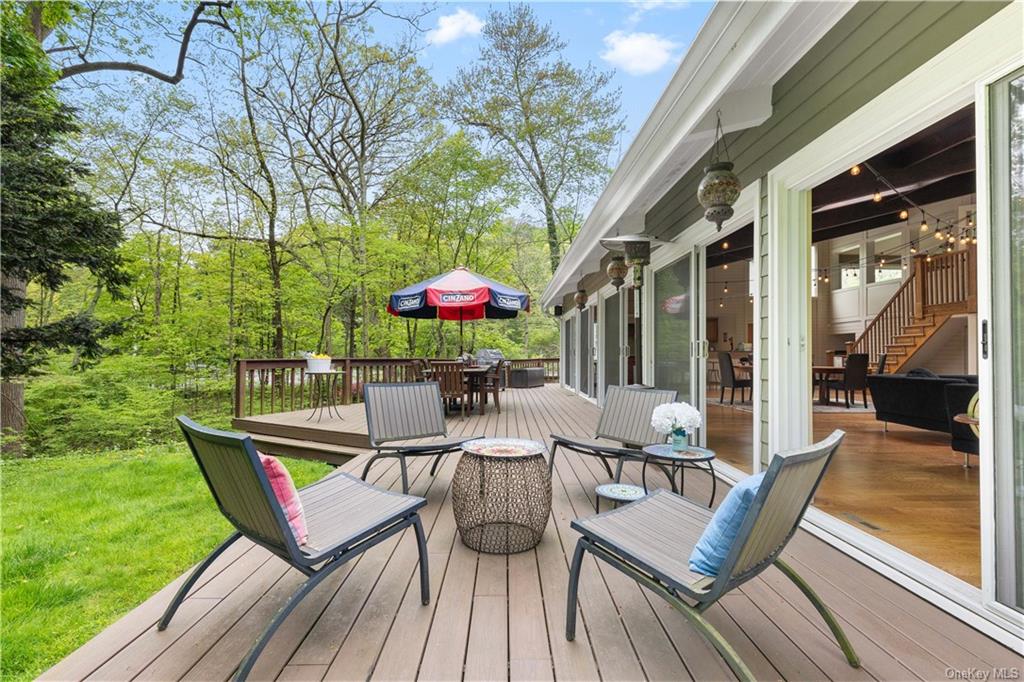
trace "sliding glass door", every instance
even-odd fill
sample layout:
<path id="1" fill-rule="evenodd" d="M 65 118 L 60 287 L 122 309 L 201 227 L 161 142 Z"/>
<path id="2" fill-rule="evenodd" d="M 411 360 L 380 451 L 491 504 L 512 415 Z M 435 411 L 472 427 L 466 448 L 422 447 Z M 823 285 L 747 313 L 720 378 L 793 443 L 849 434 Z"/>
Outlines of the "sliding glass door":
<path id="1" fill-rule="evenodd" d="M 990 319 L 982 318 L 981 342 L 983 363 L 991 353 L 993 434 L 991 453 L 991 475 L 995 505 L 994 572 L 996 601 L 1019 611 L 1024 611 L 1024 69 L 990 86 L 989 101 L 989 137 L 991 272 L 992 309 Z M 983 417 L 980 429 L 987 428 Z"/>
<path id="2" fill-rule="evenodd" d="M 691 310 L 692 304 L 692 259 L 689 253 L 658 270 L 654 274 L 651 292 L 653 307 L 653 337 L 652 341 L 653 383 L 657 388 L 676 389 L 678 400 L 693 403 L 691 385 L 693 368 L 692 345 L 693 335 Z"/>
<path id="3" fill-rule="evenodd" d="M 577 369 L 575 361 L 576 355 L 576 342 L 575 338 L 576 316 L 571 316 L 563 321 L 563 352 L 562 356 L 563 376 L 564 384 L 569 388 L 575 390 L 577 386 Z"/>
<path id="4" fill-rule="evenodd" d="M 578 359 L 579 392 L 588 396 L 592 396 L 593 390 L 593 324 L 592 319 L 593 311 L 591 307 L 586 307 L 579 313 L 579 327 L 578 338 L 579 342 Z"/>
<path id="5" fill-rule="evenodd" d="M 616 292 L 605 298 L 599 324 L 603 336 L 602 343 L 602 355 L 601 359 L 603 375 L 603 383 L 601 387 L 601 397 L 606 391 L 608 386 L 621 385 L 621 368 L 623 357 L 621 339 L 621 328 L 620 293 Z"/>

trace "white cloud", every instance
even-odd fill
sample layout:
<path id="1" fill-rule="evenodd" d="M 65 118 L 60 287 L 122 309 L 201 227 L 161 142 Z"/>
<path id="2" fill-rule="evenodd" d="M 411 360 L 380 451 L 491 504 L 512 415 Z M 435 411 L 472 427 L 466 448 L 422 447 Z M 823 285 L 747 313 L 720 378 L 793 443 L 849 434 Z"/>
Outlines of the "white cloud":
<path id="1" fill-rule="evenodd" d="M 483 21 L 473 13 L 459 7 L 454 13 L 438 17 L 437 27 L 427 32 L 426 37 L 428 43 L 434 45 L 443 45 L 467 36 L 479 35 L 484 25 Z"/>
<path id="2" fill-rule="evenodd" d="M 675 58 L 675 52 L 680 48 L 679 44 L 657 34 L 641 32 L 628 32 L 617 30 L 605 36 L 603 40 L 607 48 L 600 56 L 604 60 L 632 75 L 644 75 L 656 72 Z"/>
<path id="3" fill-rule="evenodd" d="M 689 4 L 688 0 L 628 0 L 628 5 L 633 7 L 633 11 L 627 19 L 627 23 L 631 25 L 637 24 L 646 13 L 658 9 L 677 9 L 685 7 Z"/>

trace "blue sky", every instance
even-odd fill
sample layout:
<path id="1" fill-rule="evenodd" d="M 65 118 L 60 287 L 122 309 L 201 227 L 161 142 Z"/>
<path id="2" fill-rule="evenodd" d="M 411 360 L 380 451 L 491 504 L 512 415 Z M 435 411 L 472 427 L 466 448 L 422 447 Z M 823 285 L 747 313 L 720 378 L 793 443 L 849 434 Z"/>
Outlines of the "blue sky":
<path id="1" fill-rule="evenodd" d="M 553 28 L 568 44 L 566 58 L 576 65 L 592 64 L 603 70 L 615 69 L 613 84 L 621 89 L 625 129 L 615 161 L 624 153 L 668 82 L 711 8 L 712 3 L 663 0 L 637 0 L 633 2 L 535 2 L 531 4 L 539 18 L 551 24 Z M 460 66 L 468 64 L 477 56 L 480 45 L 480 32 L 489 10 L 507 7 L 502 3 L 470 2 L 438 3 L 434 12 L 423 19 L 422 26 L 428 29 L 422 63 L 430 69 L 438 83 L 446 82 Z"/>

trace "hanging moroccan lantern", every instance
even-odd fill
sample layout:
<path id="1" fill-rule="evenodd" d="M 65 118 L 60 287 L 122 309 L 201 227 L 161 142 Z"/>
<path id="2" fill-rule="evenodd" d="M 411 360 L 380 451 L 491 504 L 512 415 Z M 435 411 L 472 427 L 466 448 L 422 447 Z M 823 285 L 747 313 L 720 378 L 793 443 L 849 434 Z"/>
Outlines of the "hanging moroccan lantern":
<path id="1" fill-rule="evenodd" d="M 732 172 L 733 164 L 728 161 L 719 161 L 704 168 L 705 175 L 698 186 L 698 200 L 705 209 L 705 218 L 709 221 L 715 223 L 719 231 L 722 227 L 722 223 L 734 214 L 733 205 L 739 196 L 741 189 L 740 179 Z"/>
<path id="2" fill-rule="evenodd" d="M 574 296 L 574 301 L 576 305 L 579 310 L 583 310 L 586 305 L 588 297 L 586 290 L 581 286 L 580 286 Z"/>
<path id="3" fill-rule="evenodd" d="M 634 276 L 633 287 L 638 288 L 643 285 L 643 267 L 650 264 L 650 256 L 652 249 L 666 243 L 644 234 L 632 234 L 600 239 L 600 243 L 606 249 L 613 252 L 624 252 L 624 257 L 623 261 L 625 265 L 632 267 Z"/>
<path id="4" fill-rule="evenodd" d="M 722 223 L 733 215 L 734 211 L 732 207 L 741 192 L 742 187 L 739 179 L 733 171 L 733 163 L 728 160 L 728 153 L 721 122 L 721 113 L 719 111 L 714 144 L 709 155 L 709 163 L 704 169 L 705 174 L 698 187 L 697 196 L 700 203 L 705 209 L 705 219 L 716 224 L 718 230 L 722 229 Z M 719 159 L 718 151 L 720 143 L 726 160 Z"/>
<path id="5" fill-rule="evenodd" d="M 624 284 L 626 276 L 628 272 L 628 267 L 623 256 L 616 255 L 611 260 L 606 268 L 606 272 L 610 279 L 612 285 L 618 290 Z"/>

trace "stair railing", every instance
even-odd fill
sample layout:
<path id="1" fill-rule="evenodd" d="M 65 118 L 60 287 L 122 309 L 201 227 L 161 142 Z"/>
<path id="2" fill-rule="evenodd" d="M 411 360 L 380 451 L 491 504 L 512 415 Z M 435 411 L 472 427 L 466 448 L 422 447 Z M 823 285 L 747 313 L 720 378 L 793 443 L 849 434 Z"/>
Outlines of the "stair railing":
<path id="1" fill-rule="evenodd" d="M 855 341 L 847 344 L 847 354 L 866 353 L 870 361 L 875 361 L 880 354 L 886 352 L 887 347 L 915 318 L 915 304 L 918 289 L 916 268 L 903 283 Z"/>

